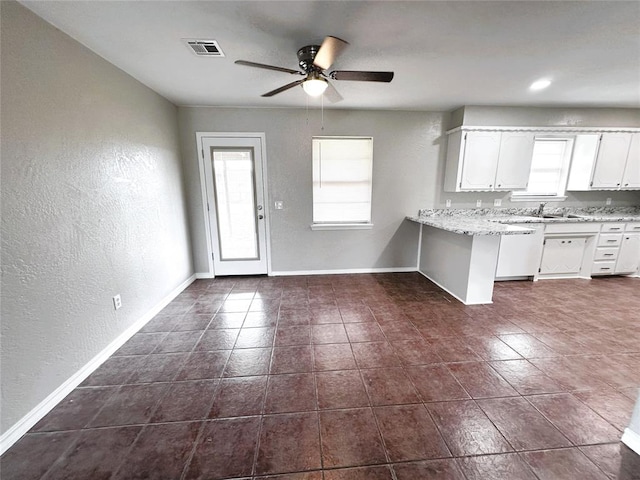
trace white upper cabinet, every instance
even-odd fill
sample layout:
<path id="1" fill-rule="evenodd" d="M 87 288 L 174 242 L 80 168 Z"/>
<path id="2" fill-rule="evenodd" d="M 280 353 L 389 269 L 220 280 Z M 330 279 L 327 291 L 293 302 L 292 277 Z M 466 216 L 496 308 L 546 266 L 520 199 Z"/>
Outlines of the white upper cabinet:
<path id="1" fill-rule="evenodd" d="M 635 133 L 632 137 L 626 164 L 625 171 L 622 181 L 621 189 L 640 188 L 640 133 Z"/>
<path id="2" fill-rule="evenodd" d="M 632 133 L 603 133 L 601 137 L 591 184 L 592 189 L 619 189 L 621 186 L 631 142 Z"/>
<path id="3" fill-rule="evenodd" d="M 614 190 L 629 190 L 640 189 L 640 130 L 636 127 L 623 128 L 557 127 L 468 127 L 463 126 L 449 131 L 444 186 L 445 192 L 498 191 L 525 190 L 528 185 L 536 136 L 573 138 L 573 147 L 566 191 Z"/>
<path id="4" fill-rule="evenodd" d="M 500 149 L 501 132 L 467 132 L 465 135 L 464 148 L 462 160 L 462 177 L 460 185 L 460 190 L 491 190 L 494 185 L 496 171 Z"/>
<path id="5" fill-rule="evenodd" d="M 604 132 L 596 135 L 577 135 L 569 178 L 567 190 L 574 191 L 603 190 L 627 190 L 640 189 L 640 132 Z"/>
<path id="6" fill-rule="evenodd" d="M 469 131 L 459 131 L 449 134 L 445 178 L 445 191 L 457 192 L 464 191 L 486 191 L 522 189 L 526 188 L 531 164 L 534 140 L 534 132 Z"/>
<path id="7" fill-rule="evenodd" d="M 535 136 L 533 132 L 502 132 L 499 157 L 498 162 L 495 183 L 495 188 L 505 190 L 521 189 L 527 187 L 532 161 Z"/>

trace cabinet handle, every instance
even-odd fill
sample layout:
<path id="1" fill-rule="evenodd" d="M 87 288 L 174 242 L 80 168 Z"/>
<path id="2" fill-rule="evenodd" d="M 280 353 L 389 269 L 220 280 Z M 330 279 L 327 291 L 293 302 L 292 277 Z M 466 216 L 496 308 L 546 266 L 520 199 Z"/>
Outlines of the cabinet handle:
<path id="1" fill-rule="evenodd" d="M 602 267 L 599 269 L 604 270 L 610 270 L 610 267 Z"/>
<path id="2" fill-rule="evenodd" d="M 604 254 L 604 256 L 612 256 L 615 254 L 611 253 L 608 253 Z"/>
<path id="3" fill-rule="evenodd" d="M 568 241 L 569 244 L 573 242 L 572 241 Z"/>
<path id="4" fill-rule="evenodd" d="M 611 239 L 609 240 L 606 241 L 610 243 L 612 242 L 616 242 L 616 240 L 614 239 Z"/>
<path id="5" fill-rule="evenodd" d="M 615 230 L 621 230 L 621 228 L 619 227 L 614 227 L 609 229 L 612 231 Z"/>

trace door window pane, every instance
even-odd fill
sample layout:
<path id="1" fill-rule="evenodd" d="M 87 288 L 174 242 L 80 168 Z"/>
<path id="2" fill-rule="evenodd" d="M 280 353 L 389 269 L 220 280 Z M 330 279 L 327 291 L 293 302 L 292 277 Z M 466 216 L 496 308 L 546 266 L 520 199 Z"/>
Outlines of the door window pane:
<path id="1" fill-rule="evenodd" d="M 217 149 L 213 150 L 213 165 L 217 221 L 221 260 L 254 260 L 259 258 L 256 217 L 253 153 L 251 149 Z"/>

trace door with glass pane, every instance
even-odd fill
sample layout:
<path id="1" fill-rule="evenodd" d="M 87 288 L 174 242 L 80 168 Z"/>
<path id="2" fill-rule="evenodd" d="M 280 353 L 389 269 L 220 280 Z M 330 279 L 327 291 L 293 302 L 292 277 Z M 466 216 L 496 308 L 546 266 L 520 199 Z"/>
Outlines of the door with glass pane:
<path id="1" fill-rule="evenodd" d="M 214 275 L 227 275 L 267 274 L 266 230 L 263 183 L 261 138 L 253 137 L 247 138 L 203 137 L 202 141 L 205 172 Z"/>

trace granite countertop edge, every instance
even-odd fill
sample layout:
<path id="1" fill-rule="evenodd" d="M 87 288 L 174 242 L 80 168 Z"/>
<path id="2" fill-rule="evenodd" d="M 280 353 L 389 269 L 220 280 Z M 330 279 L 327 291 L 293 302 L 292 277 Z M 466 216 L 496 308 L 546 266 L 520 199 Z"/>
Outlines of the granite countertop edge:
<path id="1" fill-rule="evenodd" d="M 533 234 L 535 230 L 524 226 L 528 224 L 571 223 L 602 222 L 640 222 L 640 212 L 599 212 L 579 214 L 579 218 L 562 217 L 554 218 L 544 218 L 535 216 L 531 214 L 503 214 L 487 212 L 481 215 L 472 210 L 466 210 L 457 215 L 453 212 L 442 215 L 437 214 L 429 215 L 407 216 L 407 220 L 463 235 L 512 235 Z M 508 224 L 523 224 L 522 227 Z"/>
<path id="2" fill-rule="evenodd" d="M 447 217 L 429 217 L 407 216 L 407 220 L 441 229 L 458 234 L 469 235 L 505 235 L 530 234 L 535 231 L 529 228 L 509 225 L 505 225 L 494 220 L 484 219 L 457 218 Z"/>

